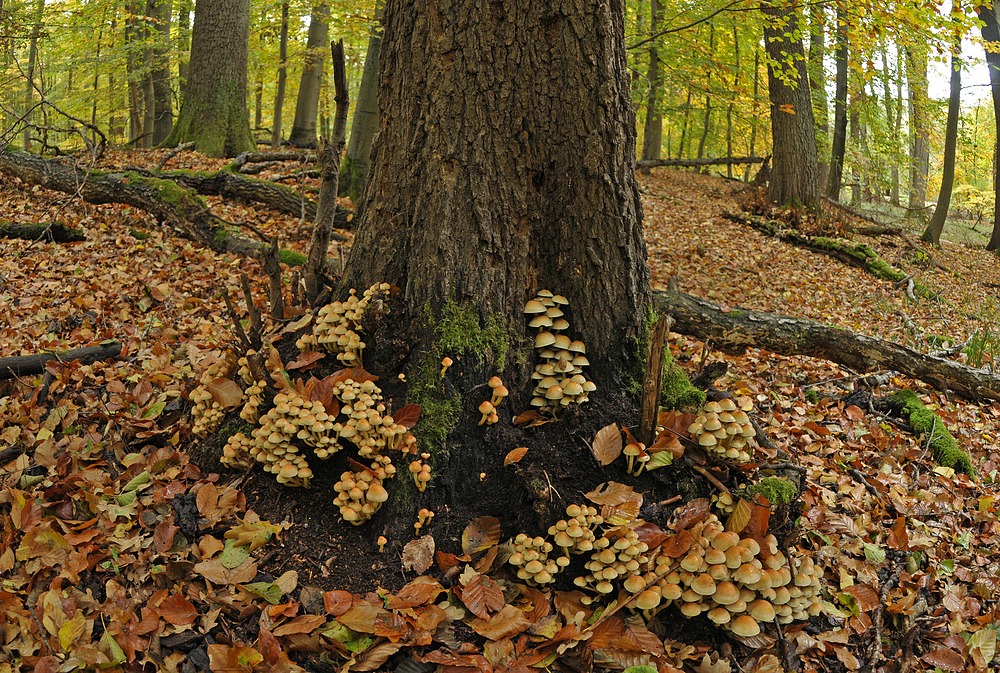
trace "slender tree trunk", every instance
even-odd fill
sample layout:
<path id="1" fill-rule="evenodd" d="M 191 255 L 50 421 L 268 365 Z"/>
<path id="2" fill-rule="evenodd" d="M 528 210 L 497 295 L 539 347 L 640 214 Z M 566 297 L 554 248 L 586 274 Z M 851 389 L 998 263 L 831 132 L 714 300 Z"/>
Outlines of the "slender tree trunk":
<path id="1" fill-rule="evenodd" d="M 249 26 L 249 0 L 197 0 L 193 30 L 189 78 L 181 110 L 173 131 L 163 144 L 171 147 L 190 140 L 200 152 L 212 157 L 233 156 L 256 148 L 251 134 L 247 106 L 247 73 Z"/>
<path id="2" fill-rule="evenodd" d="M 329 4 L 323 3 L 314 8 L 311 15 L 304 66 L 301 78 L 292 130 L 288 141 L 292 146 L 314 148 L 317 144 L 317 121 L 325 55 L 329 47 L 328 36 Z"/>
<path id="3" fill-rule="evenodd" d="M 711 103 L 711 80 L 712 70 L 710 69 L 707 76 L 706 81 L 705 110 L 702 134 L 699 141 L 697 156 L 698 159 L 703 158 L 705 148 L 711 125 L 711 114 L 712 110 Z M 709 57 L 714 60 L 714 25 L 709 23 Z"/>
<path id="4" fill-rule="evenodd" d="M 849 42 L 849 30 L 844 6 L 839 4 L 837 15 L 837 45 L 835 58 L 836 66 L 836 87 L 834 109 L 834 127 L 829 174 L 826 189 L 826 195 L 833 200 L 839 200 L 845 158 L 848 116 L 847 104 L 848 90 Z"/>
<path id="5" fill-rule="evenodd" d="M 860 109 L 864 104 L 864 92 L 857 97 L 857 105 L 853 106 L 849 116 L 850 120 L 850 136 L 852 141 L 852 145 L 857 148 L 859 152 L 863 151 L 862 145 L 865 134 L 865 130 L 861 120 Z M 857 161 L 853 161 L 851 168 L 852 172 L 851 189 L 851 203 L 855 205 L 859 204 L 861 200 L 861 178 L 858 166 Z"/>
<path id="6" fill-rule="evenodd" d="M 103 13 L 101 19 L 100 27 L 98 31 L 95 54 L 93 84 L 92 85 L 91 122 L 91 126 L 96 129 L 98 125 L 98 103 L 100 91 L 100 74 L 101 54 L 103 43 L 104 26 L 107 13 Z M 96 144 L 98 140 L 96 132 L 92 132 L 92 136 L 91 141 Z"/>
<path id="7" fill-rule="evenodd" d="M 153 145 L 160 145 L 169 135 L 173 127 L 172 94 L 170 86 L 170 28 L 172 13 L 172 0 L 149 0 L 148 7 L 149 14 L 154 20 L 154 43 L 151 53 L 153 59 L 151 72 L 152 104 L 154 111 L 152 133 L 151 137 Z"/>
<path id="8" fill-rule="evenodd" d="M 895 206 L 899 206 L 899 172 L 898 168 L 900 119 L 901 97 L 898 92 L 901 87 L 901 78 L 897 78 L 897 95 L 894 100 L 891 92 L 891 75 L 888 54 L 888 47 L 883 43 L 880 50 L 883 63 L 882 78 L 886 115 L 886 119 L 891 145 L 890 190 L 890 203 Z"/>
<path id="9" fill-rule="evenodd" d="M 289 26 L 289 2 L 283 2 L 281 6 L 281 23 L 279 41 L 279 63 L 273 116 L 271 145 L 276 148 L 280 146 L 282 138 L 282 112 L 284 103 L 287 73 L 288 30 Z"/>
<path id="10" fill-rule="evenodd" d="M 941 187 L 936 206 L 931 220 L 920 240 L 936 245 L 940 245 L 940 237 L 948 214 L 954 181 L 958 130 L 961 96 L 961 70 L 962 64 L 960 53 L 961 43 L 956 41 L 951 63 L 950 91 L 945 139 L 945 144 Z"/>
<path id="11" fill-rule="evenodd" d="M 986 59 L 990 80 L 996 131 L 993 166 L 993 185 L 995 198 L 994 225 L 991 237 L 986 250 L 995 251 L 1000 249 L 1000 171 L 996 170 L 1000 162 L 1000 54 L 986 50 Z M 995 43 L 1000 42 L 1000 8 L 995 5 L 980 5 L 975 8 L 979 17 L 983 21 L 982 34 L 984 41 Z"/>
<path id="12" fill-rule="evenodd" d="M 263 120 L 263 82 L 258 73 L 258 76 L 255 82 L 254 95 L 254 124 L 253 128 L 256 130 L 262 128 Z"/>
<path id="13" fill-rule="evenodd" d="M 726 144 L 727 158 L 731 159 L 733 156 L 733 114 L 739 85 L 741 69 L 740 56 L 740 48 L 736 24 L 734 22 L 733 29 L 733 34 L 735 58 L 733 85 L 730 101 L 727 107 L 726 122 Z M 732 164 L 727 164 L 727 177 L 732 180 L 733 174 Z"/>
<path id="14" fill-rule="evenodd" d="M 782 0 L 764 0 L 760 6 L 766 18 L 764 26 L 765 47 L 768 55 L 768 73 L 771 123 L 774 152 L 768 198 L 773 202 L 794 208 L 801 208 L 818 215 L 820 211 L 820 188 L 814 122 L 803 46 L 798 34 L 798 8 L 786 6 Z"/>
<path id="15" fill-rule="evenodd" d="M 357 203 L 361 198 L 364 191 L 370 166 L 370 156 L 373 141 L 378 130 L 379 119 L 378 110 L 378 78 L 379 60 L 382 38 L 381 24 L 384 13 L 384 0 L 377 0 L 375 6 L 374 24 L 370 34 L 358 97 L 353 116 L 347 150 L 340 173 L 339 189 L 342 195 L 348 196 Z"/>
<path id="16" fill-rule="evenodd" d="M 191 40 L 190 28 L 191 24 L 191 18 L 192 0 L 178 0 L 177 27 L 177 38 L 178 56 L 177 60 L 178 72 L 178 101 L 183 100 L 189 75 L 189 71 Z"/>
<path id="17" fill-rule="evenodd" d="M 754 53 L 753 86 L 752 84 L 752 108 L 750 136 L 748 143 L 748 156 L 754 156 L 756 147 L 757 125 L 759 105 L 760 65 L 760 58 L 761 52 L 759 48 L 755 48 Z M 744 172 L 744 181 L 748 182 L 750 178 L 750 173 L 752 166 L 748 164 Z"/>
<path id="18" fill-rule="evenodd" d="M 927 45 L 914 45 L 906 49 L 906 60 L 909 95 L 909 116 L 911 133 L 910 172 L 908 203 L 909 216 L 925 219 L 926 197 L 930 150 L 928 112 Z"/>
<path id="19" fill-rule="evenodd" d="M 25 70 L 24 113 L 22 141 L 24 151 L 31 151 L 31 136 L 32 124 L 35 117 L 33 110 L 35 104 L 34 97 L 36 82 L 36 66 L 38 58 L 38 40 L 41 32 L 44 9 L 44 0 L 37 0 L 34 9 L 31 33 L 29 39 L 29 48 L 28 59 Z"/>
<path id="20" fill-rule="evenodd" d="M 808 55 L 808 67 L 811 95 L 816 125 L 817 145 L 817 153 L 819 160 L 820 183 L 825 186 L 829 176 L 829 164 L 824 160 L 829 151 L 828 97 L 826 87 L 827 81 L 824 62 L 826 51 L 826 12 L 824 3 L 811 3 L 809 11 L 809 29 L 810 39 Z"/>
<path id="21" fill-rule="evenodd" d="M 657 160 L 661 158 L 663 118 L 659 110 L 659 101 L 662 87 L 660 71 L 660 62 L 658 42 L 654 40 L 649 46 L 648 89 L 646 105 L 646 120 L 644 128 L 642 156 L 642 160 Z M 657 32 L 662 8 L 660 0 L 650 0 L 650 31 L 651 36 Z"/>
<path id="22" fill-rule="evenodd" d="M 690 84 L 687 88 L 686 101 L 684 106 L 684 110 L 681 133 L 679 144 L 678 158 L 683 158 L 685 153 L 685 142 L 688 135 L 691 106 L 691 100 L 692 94 Z"/>

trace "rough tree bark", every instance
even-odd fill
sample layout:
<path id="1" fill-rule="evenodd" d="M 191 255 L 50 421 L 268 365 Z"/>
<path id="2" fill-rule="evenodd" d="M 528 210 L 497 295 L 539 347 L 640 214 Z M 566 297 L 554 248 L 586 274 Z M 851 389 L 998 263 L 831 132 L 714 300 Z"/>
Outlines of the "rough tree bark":
<path id="1" fill-rule="evenodd" d="M 787 4 L 781 0 L 763 0 L 760 11 L 765 15 L 764 34 L 768 60 L 768 76 L 773 147 L 773 163 L 768 196 L 773 203 L 799 208 L 818 214 L 820 210 L 820 186 L 814 122 L 803 48 L 799 27 L 799 6 Z"/>
<path id="2" fill-rule="evenodd" d="M 255 149 L 255 143 L 251 133 L 247 105 L 247 78 L 249 19 L 249 0 L 197 0 L 193 30 L 188 82 L 180 112 L 173 131 L 163 144 L 173 147 L 183 142 L 194 142 L 196 150 L 213 157 L 232 156 Z"/>
<path id="3" fill-rule="evenodd" d="M 301 77 L 293 125 L 288 142 L 293 146 L 315 148 L 317 144 L 317 118 L 326 51 L 329 49 L 328 34 L 329 4 L 323 3 L 313 8 L 309 27 L 305 57 L 305 62 Z"/>
<path id="4" fill-rule="evenodd" d="M 826 197 L 835 200 L 839 200 L 842 181 L 846 146 L 848 115 L 847 111 L 849 50 L 849 28 L 845 8 L 840 4 L 837 13 L 837 27 L 835 60 L 836 66 L 836 79 L 834 113 L 834 127 L 829 174 L 826 189 Z"/>
<path id="5" fill-rule="evenodd" d="M 169 136 L 173 126 L 172 101 L 172 93 L 170 87 L 170 76 L 169 61 L 172 6 L 171 0 L 149 0 L 147 4 L 147 14 L 153 21 L 152 31 L 154 43 L 150 51 L 153 61 L 150 76 L 150 83 L 152 91 L 153 125 L 147 132 L 151 132 L 152 145 L 159 145 Z"/>
<path id="6" fill-rule="evenodd" d="M 826 21 L 825 8 L 822 3 L 811 3 L 809 11 L 809 31 L 810 37 L 808 53 L 808 73 L 816 127 L 817 153 L 820 160 L 820 184 L 825 184 L 829 167 L 823 159 L 827 154 L 827 147 L 829 126 L 828 121 L 828 98 L 826 90 L 826 76 L 824 62 L 826 47 Z"/>
<path id="7" fill-rule="evenodd" d="M 998 140 L 995 145 L 994 158 L 993 184 L 995 197 L 994 226 L 987 250 L 994 251 L 1000 249 L 1000 170 L 995 169 L 1000 165 L 1000 52 L 986 49 L 986 60 L 989 73 Z M 1000 13 L 1000 6 L 992 4 L 976 6 L 976 11 L 979 17 L 983 21 L 982 36 L 984 41 L 997 45 L 1000 41 Z"/>
<path id="8" fill-rule="evenodd" d="M 378 106 L 378 73 L 382 36 L 381 24 L 384 11 L 384 0 L 377 0 L 375 7 L 374 25 L 370 34 L 360 86 L 354 112 L 346 154 L 344 158 L 339 181 L 339 190 L 341 195 L 348 196 L 357 203 L 364 191 L 370 167 L 370 157 L 373 140 L 378 130 L 379 121 Z"/>
<path id="9" fill-rule="evenodd" d="M 940 245 L 940 238 L 950 206 L 950 202 L 954 183 L 958 129 L 961 97 L 961 72 L 962 64 L 960 54 L 961 43 L 957 40 L 951 62 L 950 92 L 946 127 L 944 155 L 942 169 L 942 181 L 938 199 L 932 217 L 920 240 L 936 245 Z"/>

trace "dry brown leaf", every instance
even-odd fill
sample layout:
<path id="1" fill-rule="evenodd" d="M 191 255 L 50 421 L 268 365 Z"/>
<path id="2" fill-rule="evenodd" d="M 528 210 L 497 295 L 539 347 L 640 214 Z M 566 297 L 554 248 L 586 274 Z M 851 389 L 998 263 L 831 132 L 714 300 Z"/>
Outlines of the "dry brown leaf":
<path id="1" fill-rule="evenodd" d="M 866 583 L 862 583 L 846 587 L 843 591 L 854 597 L 861 612 L 868 612 L 876 608 L 880 605 L 880 601 L 879 596 L 872 586 Z"/>
<path id="2" fill-rule="evenodd" d="M 434 561 L 435 545 L 434 538 L 428 534 L 415 540 L 410 541 L 404 546 L 402 556 L 402 565 L 404 569 L 421 574 L 430 568 Z"/>
<path id="3" fill-rule="evenodd" d="M 725 526 L 725 530 L 737 533 L 741 533 L 746 527 L 750 520 L 751 514 L 751 506 L 746 500 L 740 499 L 736 504 L 732 513 L 727 520 Z"/>
<path id="4" fill-rule="evenodd" d="M 462 549 L 464 554 L 475 554 L 496 545 L 500 541 L 501 529 L 499 520 L 491 516 L 483 516 L 475 519 L 468 524 L 463 531 L 461 538 Z"/>
<path id="5" fill-rule="evenodd" d="M 326 618 L 320 615 L 301 615 L 272 629 L 272 632 L 275 637 L 280 637 L 294 634 L 311 633 L 326 623 Z"/>
<path id="6" fill-rule="evenodd" d="M 156 609 L 157 614 L 167 622 L 176 626 L 180 626 L 193 623 L 198 614 L 198 612 L 194 605 L 185 597 L 179 594 L 173 594 L 162 601 Z"/>
<path id="7" fill-rule="evenodd" d="M 323 592 L 324 607 L 327 613 L 336 617 L 344 614 L 353 605 L 354 599 L 352 594 L 346 591 L 337 590 Z"/>
<path id="8" fill-rule="evenodd" d="M 393 420 L 398 424 L 410 430 L 418 423 L 421 413 L 421 407 L 417 404 L 407 404 L 393 415 Z"/>
<path id="9" fill-rule="evenodd" d="M 373 634 L 375 631 L 375 625 L 377 620 L 381 614 L 385 613 L 384 609 L 366 602 L 361 602 L 353 605 L 347 612 L 336 618 L 338 622 L 358 632 Z"/>
<path id="10" fill-rule="evenodd" d="M 493 579 L 477 573 L 462 586 L 458 585 L 454 589 L 463 603 L 473 614 L 482 619 L 489 619 L 491 613 L 497 612 L 503 608 L 505 604 L 503 592 Z"/>
<path id="11" fill-rule="evenodd" d="M 499 640 L 512 637 L 530 628 L 530 623 L 522 611 L 512 605 L 506 605 L 488 620 L 476 618 L 471 624 L 472 629 L 478 634 L 491 640 Z"/>
<path id="12" fill-rule="evenodd" d="M 524 457 L 528 451 L 528 447 L 519 447 L 512 450 L 505 456 L 503 464 L 506 466 L 520 462 Z"/>
<path id="13" fill-rule="evenodd" d="M 242 402 L 243 396 L 243 389 L 235 382 L 230 379 L 219 379 L 206 385 L 207 390 L 212 394 L 214 400 L 222 407 L 226 409 L 231 409 L 236 407 Z"/>
<path id="14" fill-rule="evenodd" d="M 604 427 L 596 433 L 592 443 L 592 453 L 597 461 L 602 466 L 609 465 L 621 455 L 623 447 L 623 441 L 621 431 L 617 424 L 613 423 Z"/>
<path id="15" fill-rule="evenodd" d="M 311 367 L 326 356 L 323 351 L 309 351 L 301 353 L 294 359 L 285 366 L 285 369 L 290 371 L 297 370 L 305 370 Z"/>
<path id="16" fill-rule="evenodd" d="M 391 610 L 396 610 L 420 606 L 434 601 L 440 593 L 446 591 L 439 582 L 429 577 L 422 576 L 415 579 L 402 588 L 395 596 L 389 597 L 386 607 Z"/>

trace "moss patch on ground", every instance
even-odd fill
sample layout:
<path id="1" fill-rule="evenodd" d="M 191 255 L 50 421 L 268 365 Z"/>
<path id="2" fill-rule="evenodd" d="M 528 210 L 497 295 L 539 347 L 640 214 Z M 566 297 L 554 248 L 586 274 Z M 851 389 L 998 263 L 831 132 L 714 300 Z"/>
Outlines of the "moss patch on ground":
<path id="1" fill-rule="evenodd" d="M 890 400 L 901 409 L 913 432 L 930 436 L 929 444 L 933 450 L 936 459 L 940 465 L 952 468 L 959 472 L 963 472 L 972 478 L 976 477 L 970 456 L 961 448 L 940 419 L 922 403 L 916 394 L 910 390 L 901 390 L 891 395 Z"/>
<path id="2" fill-rule="evenodd" d="M 685 372 L 673 359 L 669 349 L 664 349 L 664 355 L 663 372 L 660 391 L 660 406 L 664 407 L 669 410 L 680 409 L 696 409 L 702 407 L 706 400 L 706 393 L 691 384 Z"/>
<path id="3" fill-rule="evenodd" d="M 299 252 L 283 248 L 279 250 L 279 262 L 283 263 L 289 266 L 301 266 L 305 264 L 307 260 L 307 256 Z"/>
<path id="4" fill-rule="evenodd" d="M 760 495 L 765 498 L 773 505 L 785 505 L 790 503 L 795 497 L 797 493 L 797 489 L 793 483 L 787 479 L 778 477 L 765 477 L 758 482 L 747 487 L 747 492 L 751 495 Z"/>

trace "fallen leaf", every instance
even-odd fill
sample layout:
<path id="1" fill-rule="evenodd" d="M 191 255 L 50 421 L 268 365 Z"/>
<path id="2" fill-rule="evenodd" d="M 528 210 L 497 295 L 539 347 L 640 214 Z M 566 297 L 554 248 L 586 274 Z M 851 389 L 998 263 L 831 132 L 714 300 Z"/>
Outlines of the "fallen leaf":
<path id="1" fill-rule="evenodd" d="M 599 430 L 595 435 L 592 444 L 592 453 L 599 464 L 603 466 L 609 465 L 621 455 L 623 448 L 623 441 L 621 431 L 615 422 Z"/>
<path id="2" fill-rule="evenodd" d="M 415 540 L 410 541 L 404 546 L 402 556 L 402 565 L 404 569 L 421 574 L 431 567 L 433 563 L 435 547 L 434 538 L 428 534 Z"/>
<path id="3" fill-rule="evenodd" d="M 508 452 L 504 459 L 503 466 L 508 466 L 520 462 L 528 451 L 528 447 L 519 447 Z"/>
<path id="4" fill-rule="evenodd" d="M 499 519 L 489 516 L 483 516 L 475 519 L 468 524 L 463 531 L 461 538 L 462 549 L 464 554 L 475 554 L 496 545 L 500 541 L 501 531 Z"/>

